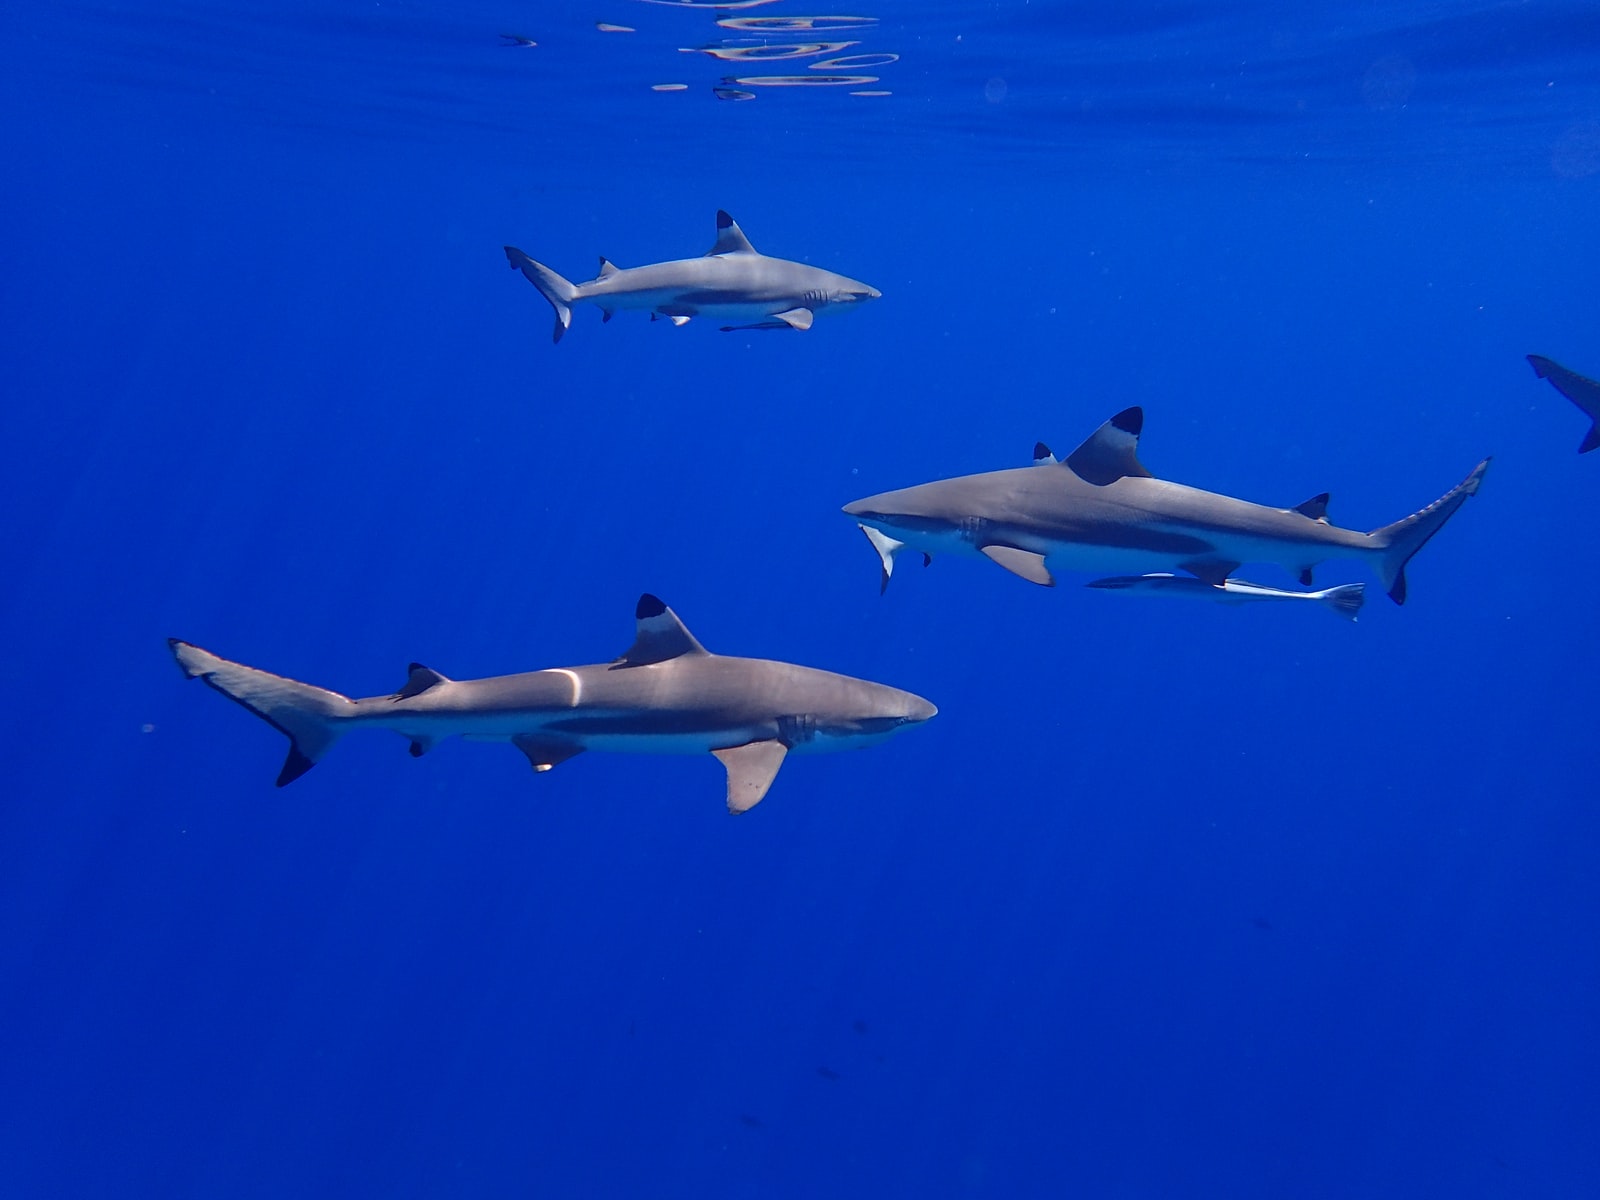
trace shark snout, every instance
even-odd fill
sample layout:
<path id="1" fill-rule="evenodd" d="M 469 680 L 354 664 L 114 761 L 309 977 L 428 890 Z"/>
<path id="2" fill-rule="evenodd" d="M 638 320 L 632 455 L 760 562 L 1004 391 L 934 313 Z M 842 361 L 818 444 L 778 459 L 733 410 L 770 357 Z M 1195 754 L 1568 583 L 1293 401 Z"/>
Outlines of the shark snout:
<path id="1" fill-rule="evenodd" d="M 904 718 L 904 722 L 908 724 L 919 724 L 937 716 L 938 710 L 936 706 L 922 697 L 908 694 L 910 702 L 907 713 Z"/>

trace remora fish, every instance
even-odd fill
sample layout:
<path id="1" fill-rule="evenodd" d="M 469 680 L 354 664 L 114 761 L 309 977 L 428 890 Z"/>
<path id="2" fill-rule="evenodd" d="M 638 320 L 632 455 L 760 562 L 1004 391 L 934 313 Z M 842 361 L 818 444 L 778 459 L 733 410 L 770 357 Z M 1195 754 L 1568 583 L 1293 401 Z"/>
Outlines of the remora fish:
<path id="1" fill-rule="evenodd" d="M 636 640 L 622 657 L 609 664 L 559 668 L 473 680 L 451 680 L 419 664 L 412 664 L 405 685 L 394 695 L 355 699 L 226 660 L 182 640 L 168 642 L 186 677 L 197 677 L 281 730 L 292 743 L 276 784 L 282 787 L 309 771 L 345 732 L 362 727 L 392 730 L 411 740 L 410 754 L 419 757 L 444 737 L 511 742 L 540 773 L 589 749 L 626 753 L 713 753 L 726 768 L 728 810 L 742 813 L 761 801 L 787 754 L 868 745 L 937 715 L 935 706 L 918 696 L 876 683 L 787 663 L 709 654 L 662 601 L 646 593 L 638 602 Z"/>
<path id="2" fill-rule="evenodd" d="M 1214 585 L 1196 577 L 1161 572 L 1136 576 L 1119 576 L 1096 580 L 1084 585 L 1090 588 L 1125 591 L 1154 595 L 1190 597 L 1228 604 L 1241 604 L 1254 601 L 1290 600 L 1308 600 L 1322 603 L 1331 611 L 1351 621 L 1355 621 L 1364 602 L 1365 585 L 1360 583 L 1340 585 L 1316 591 L 1291 591 L 1231 578 L 1224 579 L 1220 585 Z"/>
<path id="3" fill-rule="evenodd" d="M 809 329 L 816 315 L 880 297 L 881 293 L 870 285 L 802 263 L 765 256 L 757 252 L 727 212 L 717 212 L 717 240 L 705 256 L 620 270 L 602 256 L 596 279 L 576 285 L 511 245 L 504 248 L 512 269 L 519 269 L 555 309 L 554 342 L 559 342 L 571 323 L 571 305 L 584 301 L 599 306 L 607 322 L 616 310 L 644 310 L 682 325 L 697 315 L 728 322 L 722 329 Z"/>
<path id="4" fill-rule="evenodd" d="M 1600 447 L 1600 383 L 1576 373 L 1547 358 L 1537 355 L 1526 355 L 1527 359 L 1539 378 L 1548 379 L 1553 386 L 1591 419 L 1591 427 L 1579 447 L 1579 453 L 1585 453 Z"/>
<path id="5" fill-rule="evenodd" d="M 1326 520 L 1326 493 L 1292 509 L 1271 508 L 1154 478 L 1136 456 L 1144 414 L 1137 406 L 1115 415 L 1064 461 L 932 482 L 851 502 L 842 511 L 856 518 L 882 562 L 881 588 L 886 588 L 897 554 L 908 546 L 925 554 L 983 555 L 1029 582 L 1053 587 L 1053 568 L 1136 575 L 1155 570 L 1182 570 L 1217 586 L 1244 562 L 1269 562 L 1284 566 L 1309 585 L 1313 566 L 1330 558 L 1360 559 L 1376 571 L 1394 602 L 1405 603 L 1405 564 L 1479 486 L 1490 460 L 1481 461 L 1465 480 L 1433 504 L 1401 520 L 1366 533 L 1334 527 Z"/>

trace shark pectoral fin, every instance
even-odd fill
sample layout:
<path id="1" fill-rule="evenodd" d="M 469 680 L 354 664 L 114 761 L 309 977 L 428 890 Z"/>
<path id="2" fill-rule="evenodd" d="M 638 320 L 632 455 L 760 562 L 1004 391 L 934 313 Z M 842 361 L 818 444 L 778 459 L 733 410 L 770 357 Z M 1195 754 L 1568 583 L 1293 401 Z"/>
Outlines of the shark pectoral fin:
<path id="1" fill-rule="evenodd" d="M 992 561 L 1014 574 L 1028 581 L 1042 586 L 1053 587 L 1055 582 L 1045 565 L 1044 555 L 1010 546 L 992 544 L 980 547 L 981 552 Z"/>
<path id="2" fill-rule="evenodd" d="M 802 307 L 788 310 L 751 324 L 721 327 L 722 332 L 749 330 L 775 330 L 790 329 L 804 331 L 810 328 L 814 320 L 814 315 L 811 310 Z"/>
<path id="3" fill-rule="evenodd" d="M 1239 567 L 1240 563 L 1214 560 L 1197 560 L 1178 564 L 1185 570 L 1215 587 L 1222 587 L 1231 573 Z"/>
<path id="4" fill-rule="evenodd" d="M 769 788 L 787 753 L 787 747 L 777 740 L 763 740 L 711 752 L 724 764 L 728 776 L 727 806 L 730 813 L 736 814 L 745 812 L 761 801 Z"/>
<path id="5" fill-rule="evenodd" d="M 811 310 L 803 307 L 799 307 L 776 314 L 773 319 L 794 329 L 803 331 L 811 328 L 815 317 Z"/>
<path id="6" fill-rule="evenodd" d="M 858 525 L 880 557 L 881 564 L 880 595 L 885 594 L 894 566 L 895 558 L 904 547 L 904 543 L 892 538 L 878 530 L 864 524 Z"/>
<path id="7" fill-rule="evenodd" d="M 1104 487 L 1126 476 L 1150 478 L 1151 474 L 1138 459 L 1137 454 L 1143 419 L 1142 407 L 1134 406 L 1120 412 L 1106 422 L 1065 460 L 1065 465 L 1088 483 Z"/>
<path id="8" fill-rule="evenodd" d="M 580 745 L 541 738 L 535 735 L 517 735 L 511 739 L 513 744 L 527 756 L 534 771 L 542 773 L 582 752 L 584 748 Z"/>

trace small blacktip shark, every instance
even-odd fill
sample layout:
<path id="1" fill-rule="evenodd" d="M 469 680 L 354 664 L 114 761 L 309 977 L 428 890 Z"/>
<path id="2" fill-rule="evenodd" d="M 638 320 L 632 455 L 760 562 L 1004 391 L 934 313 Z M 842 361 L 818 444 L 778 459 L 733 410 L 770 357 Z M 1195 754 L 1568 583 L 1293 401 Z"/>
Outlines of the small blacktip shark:
<path id="1" fill-rule="evenodd" d="M 936 716 L 937 708 L 922 697 L 884 685 L 788 663 L 711 654 L 696 640 L 670 608 L 649 593 L 636 606 L 636 639 L 626 653 L 610 664 L 567 667 L 472 680 L 453 680 L 414 662 L 403 687 L 393 695 L 356 699 L 230 661 L 184 641 L 168 639 L 184 675 L 202 680 L 273 725 L 291 740 L 288 755 L 276 782 L 280 788 L 305 775 L 344 734 L 357 728 L 391 729 L 410 740 L 410 754 L 420 756 L 445 737 L 510 743 L 525 754 L 536 772 L 544 772 L 586 750 L 658 754 L 712 753 L 726 767 L 728 811 L 741 814 L 762 800 L 787 754 L 866 746 Z"/>
<path id="2" fill-rule="evenodd" d="M 1127 593 L 1202 599 L 1232 605 L 1261 601 L 1313 601 L 1324 605 L 1332 612 L 1352 622 L 1356 621 L 1364 601 L 1365 585 L 1360 583 L 1339 585 L 1315 591 L 1300 591 L 1281 589 L 1233 578 L 1224 579 L 1220 585 L 1213 585 L 1198 577 L 1161 572 L 1135 576 L 1116 576 L 1089 582 L 1084 586 L 1095 589 L 1122 591 Z"/>
<path id="3" fill-rule="evenodd" d="M 1591 427 L 1579 447 L 1579 453 L 1587 453 L 1600 447 L 1600 383 L 1578 374 L 1543 356 L 1527 355 L 1527 359 L 1539 378 L 1548 379 L 1553 386 L 1591 419 Z"/>
<path id="4" fill-rule="evenodd" d="M 554 341 L 559 342 L 571 323 L 573 304 L 585 302 L 600 306 L 605 322 L 618 310 L 643 310 L 681 326 L 697 315 L 727 322 L 721 329 L 809 329 L 818 314 L 843 310 L 882 295 L 875 287 L 816 267 L 759 254 L 727 211 L 718 211 L 716 244 L 702 257 L 620 269 L 602 256 L 597 278 L 576 285 L 515 247 L 504 247 L 511 268 L 520 270 L 555 310 Z"/>
<path id="5" fill-rule="evenodd" d="M 1328 522 L 1326 492 L 1292 509 L 1272 508 L 1154 478 L 1137 457 L 1143 410 L 1133 406 L 1111 418 L 1064 461 L 1057 462 L 1042 443 L 1035 448 L 1035 465 L 932 482 L 851 502 L 842 511 L 855 518 L 881 559 L 880 590 L 886 589 L 897 556 L 906 546 L 923 553 L 925 566 L 934 554 L 981 555 L 1031 583 L 1054 586 L 1053 569 L 1126 574 L 1181 570 L 1217 588 L 1244 562 L 1266 562 L 1284 566 L 1309 587 L 1314 566 L 1329 559 L 1360 559 L 1374 568 L 1395 604 L 1406 601 L 1405 564 L 1479 487 L 1490 460 L 1481 461 L 1465 480 L 1433 504 L 1399 521 L 1365 533 L 1339 528 Z"/>

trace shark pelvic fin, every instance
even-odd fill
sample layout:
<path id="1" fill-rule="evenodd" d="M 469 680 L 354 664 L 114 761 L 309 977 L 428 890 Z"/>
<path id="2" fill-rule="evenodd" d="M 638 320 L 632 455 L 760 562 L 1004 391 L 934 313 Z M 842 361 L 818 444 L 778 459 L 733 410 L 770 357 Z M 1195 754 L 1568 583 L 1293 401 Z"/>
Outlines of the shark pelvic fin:
<path id="1" fill-rule="evenodd" d="M 859 526 L 881 559 L 880 595 L 885 593 L 894 568 L 895 558 L 904 547 L 903 543 L 872 527 L 860 523 Z"/>
<path id="2" fill-rule="evenodd" d="M 1032 583 L 1052 588 L 1056 583 L 1045 565 L 1044 555 L 1010 546 L 990 544 L 980 547 L 981 552 L 992 561 L 1012 573 Z"/>
<path id="3" fill-rule="evenodd" d="M 1241 565 L 1237 562 L 1206 560 L 1195 560 L 1179 564 L 1181 567 L 1214 587 L 1222 587 L 1230 574 Z"/>
<path id="4" fill-rule="evenodd" d="M 732 217 L 725 211 L 719 210 L 717 214 L 717 238 L 712 248 L 706 253 L 707 257 L 737 253 L 756 254 L 757 252 Z"/>
<path id="5" fill-rule="evenodd" d="M 1324 492 L 1312 497 L 1301 504 L 1296 506 L 1292 511 L 1324 524 L 1329 524 L 1327 510 L 1331 494 Z"/>
<path id="6" fill-rule="evenodd" d="M 744 813 L 761 801 L 781 766 L 788 748 L 780 741 L 764 740 L 712 751 L 727 770 L 727 806 L 730 814 Z"/>
<path id="7" fill-rule="evenodd" d="M 406 700 L 421 694 L 439 684 L 450 682 L 447 677 L 418 663 L 409 664 L 408 679 L 396 696 L 396 700 Z"/>
<path id="8" fill-rule="evenodd" d="M 1151 474 L 1139 460 L 1137 454 L 1143 419 L 1142 407 L 1134 406 L 1120 412 L 1106 422 L 1065 460 L 1065 464 L 1089 484 L 1105 486 L 1127 476 L 1150 478 Z"/>
<path id="9" fill-rule="evenodd" d="M 685 655 L 704 655 L 708 653 L 686 628 L 676 614 L 657 597 L 647 593 L 641 596 L 636 607 L 636 640 L 614 665 L 620 667 L 638 667 L 666 661 Z"/>
<path id="10" fill-rule="evenodd" d="M 511 739 L 513 744 L 526 755 L 535 773 L 543 773 L 582 752 L 584 748 L 575 744 L 540 738 L 533 735 L 517 735 Z"/>

